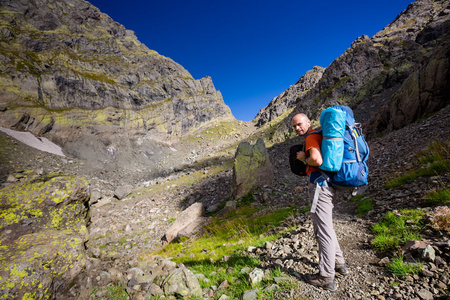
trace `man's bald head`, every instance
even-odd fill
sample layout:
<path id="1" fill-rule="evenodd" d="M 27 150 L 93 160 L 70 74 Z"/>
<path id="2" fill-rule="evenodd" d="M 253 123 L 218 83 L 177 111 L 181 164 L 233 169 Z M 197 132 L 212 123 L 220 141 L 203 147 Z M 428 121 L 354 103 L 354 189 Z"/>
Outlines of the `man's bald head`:
<path id="1" fill-rule="evenodd" d="M 292 125 L 297 134 L 301 135 L 301 136 L 306 134 L 309 131 L 310 127 L 310 121 L 309 119 L 305 114 L 301 113 L 295 115 L 292 120 Z"/>

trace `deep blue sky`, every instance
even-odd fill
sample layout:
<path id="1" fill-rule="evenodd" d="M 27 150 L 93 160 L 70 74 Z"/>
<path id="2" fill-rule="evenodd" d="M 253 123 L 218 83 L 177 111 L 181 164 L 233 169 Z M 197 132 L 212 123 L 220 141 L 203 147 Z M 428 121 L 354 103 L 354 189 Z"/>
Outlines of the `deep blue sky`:
<path id="1" fill-rule="evenodd" d="M 195 79 L 210 75 L 217 90 L 221 91 L 225 102 L 231 109 L 236 119 L 246 121 L 252 120 L 261 108 L 265 107 L 272 99 L 284 91 L 315 65 L 326 67 L 347 49 L 356 38 L 364 34 L 370 37 L 394 20 L 399 13 L 407 7 L 413 0 L 324 0 L 320 1 L 290 0 L 147 0 L 92 0 L 90 2 L 115 21 L 136 32 L 139 41 L 160 54 L 169 57 L 189 71 Z"/>

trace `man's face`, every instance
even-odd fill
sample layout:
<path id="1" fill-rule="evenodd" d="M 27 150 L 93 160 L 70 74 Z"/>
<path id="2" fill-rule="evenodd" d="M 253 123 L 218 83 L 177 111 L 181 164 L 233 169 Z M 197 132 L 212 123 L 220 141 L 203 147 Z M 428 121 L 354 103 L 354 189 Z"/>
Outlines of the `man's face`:
<path id="1" fill-rule="evenodd" d="M 294 129 L 297 133 L 298 135 L 302 136 L 306 134 L 310 126 L 310 120 L 307 118 L 303 116 L 295 116 L 292 121 L 292 125 Z"/>

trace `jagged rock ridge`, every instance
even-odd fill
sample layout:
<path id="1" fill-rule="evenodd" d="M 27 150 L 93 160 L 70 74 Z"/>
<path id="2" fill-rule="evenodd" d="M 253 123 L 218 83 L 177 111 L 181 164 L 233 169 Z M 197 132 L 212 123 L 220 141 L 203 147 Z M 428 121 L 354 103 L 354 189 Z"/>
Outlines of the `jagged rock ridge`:
<path id="1" fill-rule="evenodd" d="M 280 95 L 272 99 L 268 106 L 262 108 L 255 118 L 257 121 L 257 126 L 261 126 L 268 122 L 269 122 L 282 115 L 283 113 L 292 108 L 296 106 L 296 101 L 301 98 L 304 94 L 317 84 L 317 82 L 321 79 L 324 72 L 325 68 L 319 66 L 315 66 L 310 70 L 305 73 L 295 84 L 290 86 L 287 90 Z"/>
<path id="2" fill-rule="evenodd" d="M 367 134 L 371 136 L 401 128 L 446 106 L 450 95 L 449 80 L 450 11 L 448 0 L 443 1 L 419 0 L 411 4 L 390 24 L 371 38 L 364 35 L 354 41 L 350 47 L 326 68 L 317 83 L 302 95 L 288 95 L 289 99 L 284 102 L 296 103 L 295 110 L 287 116 L 278 130 L 278 134 L 273 135 L 274 140 L 282 140 L 290 129 L 290 121 L 294 113 L 304 112 L 317 122 L 321 110 L 332 104 L 347 104 L 353 108 L 358 120 L 366 124 Z M 268 121 L 267 114 L 260 114 L 253 120 L 260 125 Z M 279 111 L 274 101 L 261 111 Z"/>

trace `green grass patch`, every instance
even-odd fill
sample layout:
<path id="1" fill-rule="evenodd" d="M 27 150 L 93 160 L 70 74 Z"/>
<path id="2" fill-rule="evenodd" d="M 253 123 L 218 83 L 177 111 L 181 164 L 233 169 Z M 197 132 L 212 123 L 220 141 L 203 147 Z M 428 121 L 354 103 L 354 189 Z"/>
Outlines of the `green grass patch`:
<path id="1" fill-rule="evenodd" d="M 404 175 L 399 177 L 394 178 L 388 181 L 387 187 L 390 188 L 401 186 L 409 181 L 414 180 L 420 177 L 428 177 L 442 174 L 450 170 L 450 164 L 448 160 L 440 161 L 434 162 L 423 168 L 418 169 L 411 171 Z"/>
<path id="2" fill-rule="evenodd" d="M 421 151 L 417 154 L 420 163 L 424 164 L 425 163 L 432 163 L 437 161 L 441 161 L 447 159 L 448 161 L 448 157 L 450 153 L 450 152 L 449 148 L 450 144 L 449 142 L 439 141 L 435 141 L 430 144 L 430 145 L 427 150 Z"/>
<path id="3" fill-rule="evenodd" d="M 366 196 L 362 194 L 357 194 L 359 195 L 355 195 L 349 200 L 352 202 L 356 202 L 357 204 L 357 210 L 356 215 L 359 216 L 363 216 L 373 209 L 373 205 L 374 201 L 372 198 L 365 198 Z"/>
<path id="4" fill-rule="evenodd" d="M 203 129 L 199 129 L 197 132 L 193 133 L 185 138 L 182 138 L 186 141 L 191 142 L 197 142 L 204 139 L 209 140 L 213 139 L 220 140 L 220 139 L 225 140 L 232 139 L 236 135 L 242 135 L 241 129 L 242 123 L 241 121 L 225 121 L 223 122 L 219 122 L 212 124 L 211 122 L 211 126 Z"/>
<path id="5" fill-rule="evenodd" d="M 420 210 L 405 209 L 400 211 L 389 212 L 383 217 L 379 223 L 374 224 L 372 230 L 375 235 L 372 241 L 372 244 L 375 249 L 383 251 L 390 251 L 395 249 L 399 246 L 403 245 L 410 240 L 421 240 L 421 233 L 424 227 L 424 219 L 423 221 L 424 212 Z"/>
<path id="6" fill-rule="evenodd" d="M 79 74 L 83 76 L 83 77 L 97 81 L 113 85 L 117 82 L 113 79 L 104 74 L 91 72 L 84 72 Z"/>
<path id="7" fill-rule="evenodd" d="M 249 246 L 260 247 L 267 241 L 272 241 L 280 237 L 285 231 L 274 234 L 269 233 L 272 228 L 282 226 L 286 220 L 296 214 L 296 208 L 288 208 L 264 211 L 258 208 L 243 204 L 251 201 L 241 200 L 241 205 L 228 215 L 215 217 L 205 228 L 204 234 L 200 237 L 195 239 L 187 239 L 166 245 L 158 254 L 165 257 L 172 257 L 171 260 L 182 263 L 196 274 L 204 274 L 207 279 L 199 279 L 201 287 L 206 288 L 213 286 L 219 286 L 225 279 L 230 284 L 226 291 L 228 297 L 241 299 L 244 292 L 253 288 L 248 282 L 247 274 L 262 263 L 258 258 L 252 256 L 246 251 Z M 266 279 L 258 286 L 265 286 L 271 284 L 274 277 L 283 277 L 280 270 L 271 270 Z M 294 230 L 295 226 L 285 226 L 287 230 Z M 220 293 L 215 297 L 220 297 Z"/>
<path id="8" fill-rule="evenodd" d="M 349 200 L 352 202 L 356 202 L 362 200 L 365 196 L 363 194 L 360 194 L 352 196 L 353 197 Z"/>
<path id="9" fill-rule="evenodd" d="M 276 268 L 270 271 L 262 282 L 254 286 L 250 285 L 248 281 L 248 273 L 259 266 L 261 262 L 258 258 L 251 257 L 243 251 L 237 255 L 232 256 L 228 261 L 224 262 L 213 263 L 209 261 L 197 261 L 186 264 L 194 274 L 205 274 L 205 279 L 200 278 L 199 281 L 201 288 L 208 288 L 212 286 L 218 286 L 226 280 L 230 286 L 224 291 L 217 291 L 214 299 L 218 299 L 223 293 L 232 299 L 241 299 L 244 292 L 256 287 L 260 288 L 259 299 L 274 299 L 274 291 L 263 291 L 261 287 L 268 286 L 275 283 L 275 277 L 283 277 L 287 279 L 277 283 L 280 288 L 289 289 L 298 288 L 298 282 L 289 278 L 281 269 Z"/>
<path id="10" fill-rule="evenodd" d="M 233 299 L 236 298 L 240 299 L 244 292 L 252 288 L 247 279 L 247 274 L 255 268 L 259 266 L 261 262 L 258 258 L 251 257 L 244 253 L 241 253 L 241 255 L 237 255 L 230 258 L 227 262 L 213 263 L 209 260 L 203 261 L 194 261 L 186 264 L 195 274 L 203 274 L 206 276 L 206 280 L 199 280 L 201 287 L 205 288 L 213 286 L 219 286 L 223 281 L 227 280 L 230 285 L 224 293 Z M 214 297 L 220 297 L 221 293 L 220 292 Z"/>
<path id="11" fill-rule="evenodd" d="M 229 256 L 237 251 L 244 250 L 249 246 L 259 246 L 263 245 L 265 241 L 275 240 L 279 235 L 266 235 L 269 230 L 282 224 L 285 219 L 294 214 L 295 208 L 282 209 L 269 213 L 262 213 L 259 208 L 247 206 L 237 207 L 237 209 L 226 216 L 218 217 L 214 218 L 212 222 L 205 227 L 205 234 L 200 238 L 196 240 L 188 240 L 181 243 L 172 243 L 166 246 L 160 254 L 169 257 L 177 255 L 179 253 L 190 254 L 194 254 L 195 258 L 185 256 L 174 259 L 174 261 L 185 263 L 195 260 L 220 260 L 225 256 Z"/>
<path id="12" fill-rule="evenodd" d="M 121 246 L 126 243 L 128 242 L 126 238 L 127 237 L 121 237 L 118 241 L 118 242 Z"/>
<path id="13" fill-rule="evenodd" d="M 252 202 L 253 204 L 254 200 L 253 194 L 251 191 L 250 193 L 243 197 L 239 199 L 238 200 L 239 205 L 242 206 L 249 206 Z"/>
<path id="14" fill-rule="evenodd" d="M 409 274 L 418 274 L 423 267 L 423 263 L 417 263 L 413 264 L 405 263 L 404 261 L 404 257 L 400 255 L 396 255 L 398 256 L 395 256 L 387 267 L 389 271 L 399 277 L 405 277 Z"/>
<path id="15" fill-rule="evenodd" d="M 360 200 L 357 205 L 357 210 L 356 215 L 359 216 L 363 216 L 373 209 L 373 202 L 374 202 L 372 198 L 365 198 L 361 200 Z"/>
<path id="16" fill-rule="evenodd" d="M 310 205 L 307 205 L 303 207 L 299 210 L 299 213 L 306 213 L 310 211 L 311 207 Z"/>
<path id="17" fill-rule="evenodd" d="M 106 295 L 107 300 L 108 299 L 121 300 L 125 300 L 129 299 L 129 297 L 124 286 L 120 285 L 114 285 L 108 287 L 108 291 Z"/>
<path id="18" fill-rule="evenodd" d="M 144 194 L 148 197 L 159 194 L 166 191 L 170 191 L 182 187 L 187 188 L 200 182 L 210 177 L 212 177 L 231 168 L 232 168 L 233 162 L 234 161 L 230 160 L 222 163 L 214 164 L 208 168 L 208 172 L 206 174 L 201 167 L 203 163 L 199 163 L 198 170 L 188 174 L 182 176 L 172 181 L 162 182 L 136 191 L 136 195 L 137 193 Z M 206 160 L 204 164 L 211 163 L 215 163 L 210 161 Z"/>
<path id="19" fill-rule="evenodd" d="M 387 181 L 387 187 L 390 188 L 401 186 L 409 181 L 414 180 L 420 177 L 425 177 L 440 175 L 450 170 L 449 151 L 450 146 L 448 142 L 435 141 L 425 150 L 417 153 L 418 168 L 414 170 L 408 172 L 402 175 L 392 178 Z"/>
<path id="20" fill-rule="evenodd" d="M 450 189 L 447 187 L 443 188 L 445 189 L 439 190 L 435 190 L 426 194 L 425 196 L 425 200 L 427 204 L 434 205 L 448 205 L 450 202 Z"/>

